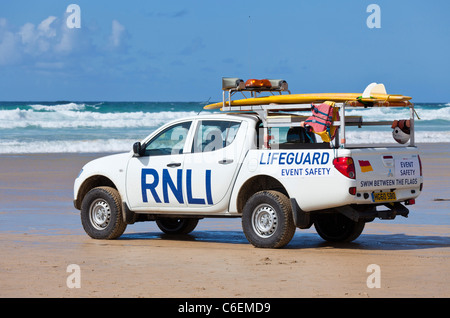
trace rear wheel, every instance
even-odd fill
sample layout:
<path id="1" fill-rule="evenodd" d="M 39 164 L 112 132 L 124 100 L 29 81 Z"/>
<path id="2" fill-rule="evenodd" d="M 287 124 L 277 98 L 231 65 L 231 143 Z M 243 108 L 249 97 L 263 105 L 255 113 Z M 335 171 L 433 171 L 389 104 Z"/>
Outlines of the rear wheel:
<path id="1" fill-rule="evenodd" d="M 127 224 L 124 222 L 122 214 L 121 199 L 119 194 L 116 189 L 109 187 L 98 187 L 89 191 L 83 199 L 81 209 L 81 222 L 86 233 L 91 237 L 97 239 L 114 239 L 122 235 L 126 228 Z"/>
<path id="2" fill-rule="evenodd" d="M 155 221 L 160 230 L 167 234 L 188 234 L 194 230 L 198 223 L 199 219 L 195 218 L 162 218 Z"/>
<path id="3" fill-rule="evenodd" d="M 256 247 L 265 248 L 280 248 L 288 244 L 294 235 L 296 228 L 293 221 L 292 214 L 292 210 L 289 199 L 282 193 L 275 191 L 260 191 L 253 195 L 247 202 L 244 207 L 242 215 L 242 225 L 244 233 L 249 242 Z"/>
<path id="4" fill-rule="evenodd" d="M 350 242 L 354 240 L 359 237 L 363 230 L 365 225 L 365 220 L 354 221 L 340 213 L 325 213 L 323 214 L 319 214 L 315 216 L 314 225 L 318 233 L 324 240 L 332 242 Z"/>

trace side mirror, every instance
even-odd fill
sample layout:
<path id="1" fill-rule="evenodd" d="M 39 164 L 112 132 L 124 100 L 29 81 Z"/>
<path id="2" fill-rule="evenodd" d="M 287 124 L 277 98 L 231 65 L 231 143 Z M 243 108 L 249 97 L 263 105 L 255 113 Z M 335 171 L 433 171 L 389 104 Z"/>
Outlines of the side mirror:
<path id="1" fill-rule="evenodd" d="M 145 148 L 142 148 L 142 146 L 140 142 L 135 142 L 133 145 L 133 149 L 134 155 L 140 157 L 138 156 L 142 156 L 145 151 Z"/>

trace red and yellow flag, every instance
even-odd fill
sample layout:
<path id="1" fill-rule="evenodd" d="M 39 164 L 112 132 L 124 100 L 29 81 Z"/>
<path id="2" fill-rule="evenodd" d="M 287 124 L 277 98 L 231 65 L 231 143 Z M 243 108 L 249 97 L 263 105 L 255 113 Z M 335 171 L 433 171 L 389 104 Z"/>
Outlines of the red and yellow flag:
<path id="1" fill-rule="evenodd" d="M 358 160 L 361 170 L 361 172 L 364 172 L 362 173 L 373 171 L 373 169 L 369 161 L 367 160 Z"/>

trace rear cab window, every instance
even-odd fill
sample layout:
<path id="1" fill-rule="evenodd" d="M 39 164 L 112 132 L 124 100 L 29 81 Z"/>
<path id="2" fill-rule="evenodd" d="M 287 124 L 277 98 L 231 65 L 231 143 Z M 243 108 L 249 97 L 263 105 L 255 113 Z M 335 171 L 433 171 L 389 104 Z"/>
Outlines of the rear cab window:
<path id="1" fill-rule="evenodd" d="M 192 153 L 208 152 L 218 150 L 226 147 L 230 145 L 234 140 L 241 125 L 241 122 L 236 121 L 214 120 L 203 120 L 198 123 L 197 130 L 194 137 L 194 141 L 192 147 Z"/>
<path id="2" fill-rule="evenodd" d="M 327 149 L 331 148 L 330 143 L 323 142 L 320 137 L 318 139 L 312 131 L 308 131 L 306 128 L 297 126 L 293 127 L 288 127 L 280 126 L 278 127 L 271 127 L 269 134 L 271 137 L 269 141 L 269 145 L 270 149 Z M 263 136 L 264 136 L 262 122 L 258 127 L 258 148 L 261 149 L 264 143 Z"/>

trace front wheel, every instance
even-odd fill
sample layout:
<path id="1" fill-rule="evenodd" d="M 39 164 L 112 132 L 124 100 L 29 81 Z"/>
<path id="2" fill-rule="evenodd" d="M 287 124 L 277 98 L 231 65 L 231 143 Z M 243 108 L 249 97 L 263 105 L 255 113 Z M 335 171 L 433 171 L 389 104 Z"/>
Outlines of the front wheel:
<path id="1" fill-rule="evenodd" d="M 167 234 L 188 234 L 194 230 L 198 223 L 199 219 L 195 218 L 171 218 L 169 217 L 167 218 L 156 219 L 156 223 L 160 230 Z"/>
<path id="2" fill-rule="evenodd" d="M 122 235 L 125 230 L 127 225 L 123 220 L 120 196 L 116 189 L 109 187 L 98 187 L 89 191 L 83 199 L 81 209 L 81 222 L 86 233 L 91 237 L 95 239 L 114 239 Z"/>
<path id="3" fill-rule="evenodd" d="M 326 241 L 335 242 L 350 242 L 354 240 L 359 237 L 363 230 L 365 226 L 365 221 L 361 219 L 358 222 L 354 221 L 340 213 L 330 213 L 328 214 L 320 214 L 315 216 L 314 225 L 318 234 Z"/>
<path id="4" fill-rule="evenodd" d="M 242 215 L 242 225 L 244 233 L 249 242 L 256 247 L 265 248 L 281 248 L 288 244 L 294 235 L 296 228 L 293 221 L 291 204 L 287 196 L 277 191 L 260 191 L 253 195 L 247 202 L 244 207 Z"/>

